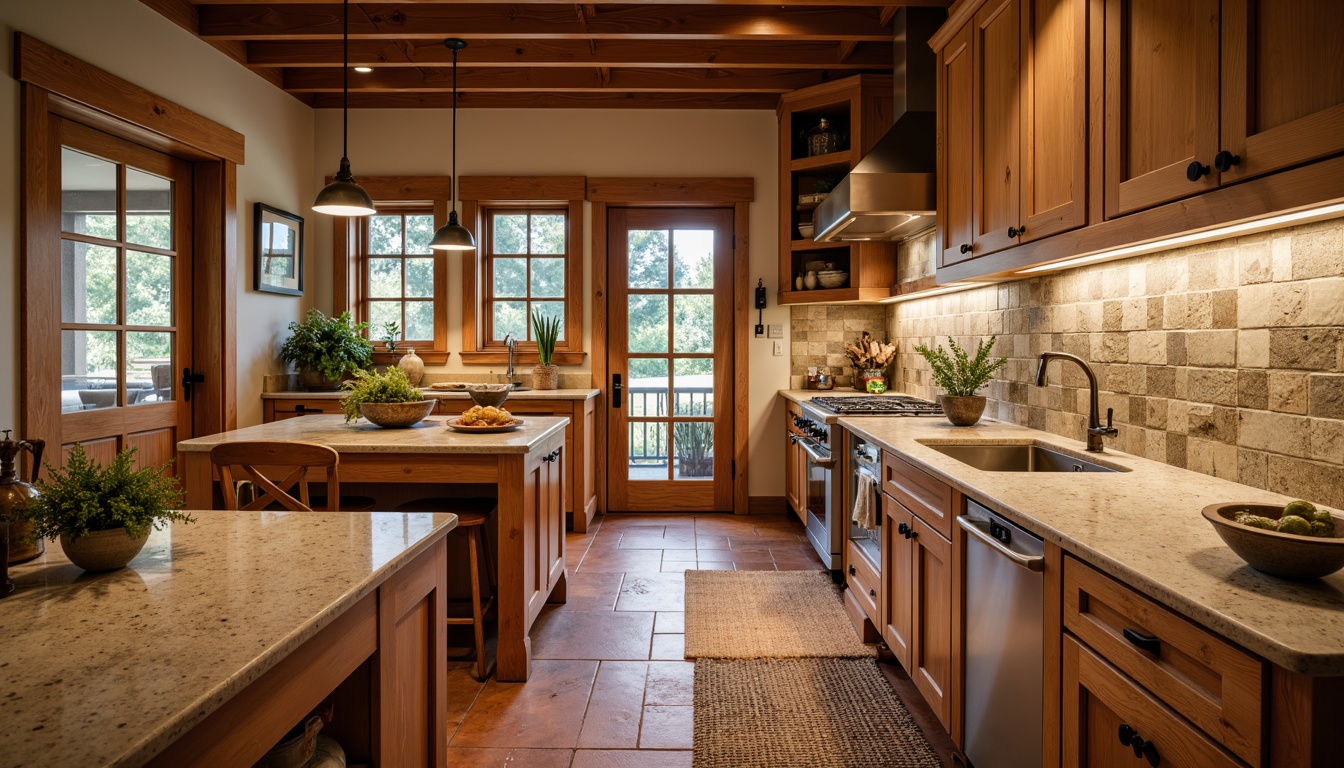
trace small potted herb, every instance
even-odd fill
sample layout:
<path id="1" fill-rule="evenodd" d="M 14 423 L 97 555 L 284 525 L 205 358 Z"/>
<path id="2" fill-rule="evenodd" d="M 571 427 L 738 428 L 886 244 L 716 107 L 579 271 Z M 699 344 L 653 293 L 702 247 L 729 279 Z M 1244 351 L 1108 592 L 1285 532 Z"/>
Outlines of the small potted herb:
<path id="1" fill-rule="evenodd" d="M 674 423 L 673 432 L 679 475 L 685 477 L 704 477 L 711 476 L 713 472 L 713 425 L 707 422 L 698 422 L 683 421 Z"/>
<path id="2" fill-rule="evenodd" d="M 58 539 L 67 558 L 74 564 L 88 571 L 106 571 L 123 567 L 139 553 L 151 531 L 161 529 L 169 521 L 189 523 L 195 520 L 178 509 L 184 500 L 177 479 L 165 473 L 169 466 L 134 469 L 135 447 L 122 451 L 105 468 L 90 459 L 77 442 L 69 453 L 64 469 L 46 465 L 49 479 L 36 484 L 42 495 L 30 500 L 20 513 L 32 523 L 33 538 Z"/>
<path id="3" fill-rule="evenodd" d="M 381 326 L 381 331 L 380 340 L 384 342 L 387 353 L 395 353 L 398 339 L 400 332 L 399 324 L 394 321 L 388 321 Z"/>
<path id="4" fill-rule="evenodd" d="M 973 358 L 949 336 L 947 340 L 951 355 L 943 348 L 932 349 L 920 343 L 915 349 L 930 365 L 934 384 L 946 392 L 938 398 L 949 421 L 958 426 L 971 426 L 981 418 L 987 398 L 975 394 L 992 379 L 995 372 L 1006 364 L 1006 358 L 991 359 L 990 354 L 996 339 L 991 336 L 988 341 L 980 340 Z"/>
<path id="5" fill-rule="evenodd" d="M 539 359 L 539 365 L 533 368 L 533 388 L 539 390 L 552 390 L 558 387 L 558 367 L 552 364 L 553 357 L 558 338 L 561 318 L 543 315 L 539 312 L 534 312 L 532 316 L 533 334 L 537 344 Z"/>
<path id="6" fill-rule="evenodd" d="M 348 424 L 361 416 L 382 427 L 409 427 L 423 420 L 434 409 L 435 401 L 425 399 L 421 393 L 411 385 L 406 373 L 396 366 L 388 366 L 384 373 L 356 370 L 351 380 L 344 382 L 341 386 L 349 392 L 340 402 Z"/>
<path id="7" fill-rule="evenodd" d="M 288 327 L 291 334 L 280 349 L 281 359 L 295 366 L 299 372 L 300 381 L 309 391 L 338 389 L 341 381 L 357 371 L 366 368 L 372 363 L 372 343 L 361 334 L 369 325 L 364 322 L 354 324 L 348 312 L 331 318 L 315 308 L 311 308 L 303 323 L 291 322 Z"/>

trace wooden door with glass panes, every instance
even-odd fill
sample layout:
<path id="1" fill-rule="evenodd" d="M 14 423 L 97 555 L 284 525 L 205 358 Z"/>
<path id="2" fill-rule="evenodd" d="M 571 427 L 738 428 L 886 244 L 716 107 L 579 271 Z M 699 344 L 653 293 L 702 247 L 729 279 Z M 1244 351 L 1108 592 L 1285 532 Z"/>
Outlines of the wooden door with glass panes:
<path id="1" fill-rule="evenodd" d="M 59 156 L 60 182 L 52 208 L 60 211 L 59 262 L 39 264 L 59 291 L 60 339 L 27 339 L 27 343 L 57 343 L 59 350 L 29 379 L 59 392 L 61 442 L 66 451 L 79 442 L 94 460 L 107 464 L 120 449 L 137 448 L 137 466 L 163 466 L 175 456 L 177 440 L 192 435 L 184 374 L 191 369 L 191 171 L 188 163 L 58 117 L 51 151 Z"/>
<path id="2" fill-rule="evenodd" d="M 730 209 L 612 208 L 608 216 L 609 319 L 608 372 L 612 377 L 608 413 L 608 509 L 615 511 L 732 511 L 732 481 L 733 237 L 734 212 Z"/>

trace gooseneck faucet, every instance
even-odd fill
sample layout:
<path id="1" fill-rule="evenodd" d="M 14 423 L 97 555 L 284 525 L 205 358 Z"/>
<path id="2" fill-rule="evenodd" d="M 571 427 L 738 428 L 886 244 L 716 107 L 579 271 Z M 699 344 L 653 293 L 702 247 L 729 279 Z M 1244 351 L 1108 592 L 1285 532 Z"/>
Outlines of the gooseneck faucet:
<path id="1" fill-rule="evenodd" d="M 514 383 L 514 367 L 513 362 L 516 343 L 517 340 L 512 333 L 507 333 L 503 341 L 508 350 L 506 377 L 507 384 L 512 387 Z"/>
<path id="2" fill-rule="evenodd" d="M 1087 445 L 1086 451 L 1101 453 L 1104 449 L 1102 437 L 1114 437 L 1118 435 L 1118 430 L 1112 427 L 1113 409 L 1108 407 L 1106 426 L 1101 426 L 1099 414 L 1099 397 L 1097 380 L 1089 365 L 1081 358 L 1071 354 L 1058 352 L 1042 352 L 1034 383 L 1037 387 L 1046 386 L 1046 371 L 1048 362 L 1052 359 L 1057 358 L 1074 362 L 1082 369 L 1088 379 L 1090 400 Z"/>

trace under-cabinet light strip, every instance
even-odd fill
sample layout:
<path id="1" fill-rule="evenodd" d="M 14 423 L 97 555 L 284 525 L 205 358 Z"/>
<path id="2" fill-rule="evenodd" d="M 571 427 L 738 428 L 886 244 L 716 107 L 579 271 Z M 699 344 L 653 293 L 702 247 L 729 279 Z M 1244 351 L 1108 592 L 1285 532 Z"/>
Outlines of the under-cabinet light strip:
<path id="1" fill-rule="evenodd" d="M 1270 230 L 1293 224 L 1326 219 L 1344 215 L 1344 203 L 1298 211 L 1163 239 L 1146 243 L 1075 257 L 1061 261 L 1018 270 L 1015 274 L 1024 275 L 1064 269 L 1098 262 L 1151 253 L 1176 247 L 1212 241 L 1236 235 Z"/>
<path id="2" fill-rule="evenodd" d="M 991 284 L 984 282 L 952 283 L 932 290 L 914 292 L 902 295 L 878 300 L 878 303 L 890 304 L 964 291 Z"/>

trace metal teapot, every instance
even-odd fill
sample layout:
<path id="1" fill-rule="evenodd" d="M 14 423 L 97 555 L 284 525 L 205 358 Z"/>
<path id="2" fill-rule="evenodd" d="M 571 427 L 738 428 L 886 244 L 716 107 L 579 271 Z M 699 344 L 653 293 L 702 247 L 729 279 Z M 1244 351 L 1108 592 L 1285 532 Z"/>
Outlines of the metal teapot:
<path id="1" fill-rule="evenodd" d="M 41 467 L 41 459 L 45 444 L 43 440 L 10 440 L 10 430 L 3 430 L 4 439 L 0 441 L 0 519 L 9 520 L 9 550 L 7 562 L 13 564 L 33 559 L 44 552 L 44 543 L 40 539 L 31 543 L 27 540 L 31 532 L 31 525 L 28 521 L 15 519 L 10 512 L 42 494 L 32 484 L 21 481 L 17 475 L 16 459 L 23 450 L 33 454 L 31 481 L 35 483 Z"/>

